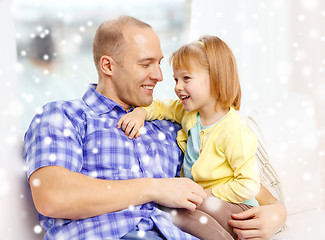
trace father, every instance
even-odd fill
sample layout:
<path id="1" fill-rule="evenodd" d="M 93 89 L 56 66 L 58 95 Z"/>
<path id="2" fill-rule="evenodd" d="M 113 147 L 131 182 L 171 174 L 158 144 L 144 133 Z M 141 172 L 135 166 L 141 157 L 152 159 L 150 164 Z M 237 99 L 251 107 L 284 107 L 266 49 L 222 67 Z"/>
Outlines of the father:
<path id="1" fill-rule="evenodd" d="M 189 179 L 174 177 L 180 169 L 182 154 L 175 141 L 179 125 L 166 121 L 145 122 L 144 132 L 140 138 L 130 140 L 115 126 L 122 115 L 133 110 L 132 106 L 146 106 L 151 103 L 154 86 L 163 79 L 159 63 L 163 57 L 158 37 L 149 25 L 134 18 L 125 16 L 103 23 L 97 30 L 93 44 L 93 53 L 98 75 L 98 85 L 92 84 L 80 100 L 52 102 L 44 106 L 41 112 L 35 116 L 25 136 L 25 147 L 24 158 L 28 167 L 28 177 L 35 206 L 40 214 L 40 222 L 46 233 L 43 239 L 196 239 L 172 225 L 168 214 L 157 208 L 157 204 L 175 208 L 185 208 L 191 211 L 201 204 L 206 195 L 201 187 Z M 284 207 L 263 188 L 257 198 L 262 206 L 237 216 L 238 219 L 253 218 L 245 221 L 237 220 L 230 222 L 240 238 L 269 239 L 284 222 L 286 215 Z"/>

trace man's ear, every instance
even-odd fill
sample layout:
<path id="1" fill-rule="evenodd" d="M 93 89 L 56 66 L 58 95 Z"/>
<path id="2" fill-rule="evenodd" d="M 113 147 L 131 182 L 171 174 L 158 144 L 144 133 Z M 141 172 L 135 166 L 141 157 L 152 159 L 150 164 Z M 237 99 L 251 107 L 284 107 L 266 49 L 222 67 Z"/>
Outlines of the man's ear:
<path id="1" fill-rule="evenodd" d="M 100 62 L 100 68 L 103 73 L 110 76 L 112 75 L 112 73 L 113 65 L 115 64 L 114 60 L 109 56 L 105 55 L 101 57 Z"/>

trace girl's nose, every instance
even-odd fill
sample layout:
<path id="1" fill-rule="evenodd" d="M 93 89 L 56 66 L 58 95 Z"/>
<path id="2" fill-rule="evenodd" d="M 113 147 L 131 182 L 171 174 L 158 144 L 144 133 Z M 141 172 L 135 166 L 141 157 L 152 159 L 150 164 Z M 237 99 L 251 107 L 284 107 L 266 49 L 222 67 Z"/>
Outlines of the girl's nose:
<path id="1" fill-rule="evenodd" d="M 183 88 L 182 84 L 178 81 L 175 86 L 175 91 L 176 93 L 179 92 L 183 90 Z"/>

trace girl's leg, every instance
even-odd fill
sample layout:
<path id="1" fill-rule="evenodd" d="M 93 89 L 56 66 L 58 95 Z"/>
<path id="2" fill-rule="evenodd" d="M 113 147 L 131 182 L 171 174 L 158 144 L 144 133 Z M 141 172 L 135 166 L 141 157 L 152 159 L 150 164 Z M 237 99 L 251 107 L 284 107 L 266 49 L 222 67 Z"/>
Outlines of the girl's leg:
<path id="1" fill-rule="evenodd" d="M 195 210 L 194 212 L 190 212 L 186 210 L 182 209 L 169 209 L 164 208 L 163 210 L 169 212 L 172 218 L 174 224 L 178 227 L 183 231 L 188 233 L 202 240 L 233 240 L 233 237 L 213 218 L 206 213 L 199 210 Z"/>
<path id="2" fill-rule="evenodd" d="M 244 204 L 238 204 L 232 203 L 225 201 L 213 196 L 209 196 L 209 197 L 205 199 L 203 203 L 199 206 L 198 210 L 199 210 L 206 213 L 212 217 L 229 233 L 230 233 L 233 238 L 236 238 L 236 235 L 228 224 L 228 220 L 232 219 L 231 215 L 235 213 L 238 213 L 249 209 L 252 207 Z"/>

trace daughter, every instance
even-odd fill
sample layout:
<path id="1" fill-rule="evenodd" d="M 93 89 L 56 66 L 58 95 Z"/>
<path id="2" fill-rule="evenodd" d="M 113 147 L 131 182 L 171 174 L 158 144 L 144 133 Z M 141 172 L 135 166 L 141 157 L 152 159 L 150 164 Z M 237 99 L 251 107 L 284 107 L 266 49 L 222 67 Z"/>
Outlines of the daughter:
<path id="1" fill-rule="evenodd" d="M 254 197 L 259 191 L 259 174 L 255 158 L 255 154 L 257 146 L 257 138 L 245 125 L 236 111 L 240 109 L 241 93 L 235 59 L 229 47 L 220 39 L 214 36 L 204 36 L 197 41 L 183 46 L 171 55 L 170 61 L 172 64 L 176 86 L 174 91 L 180 100 L 154 101 L 150 106 L 143 108 L 139 107 L 121 118 L 118 125 L 130 139 L 141 136 L 139 130 L 144 124 L 144 120 L 165 119 L 175 121 L 182 125 L 182 130 L 178 131 L 177 140 L 178 144 L 185 154 L 182 170 L 182 176 L 190 178 L 203 187 L 209 196 L 192 214 L 184 210 L 171 210 L 174 223 L 183 230 L 197 236 L 204 230 L 204 224 L 197 226 L 197 217 L 204 223 L 209 224 L 213 221 L 217 221 L 218 230 L 221 236 L 212 235 L 210 239 L 230 239 L 237 237 L 227 222 L 231 218 L 231 214 L 240 212 L 258 204 Z"/>

